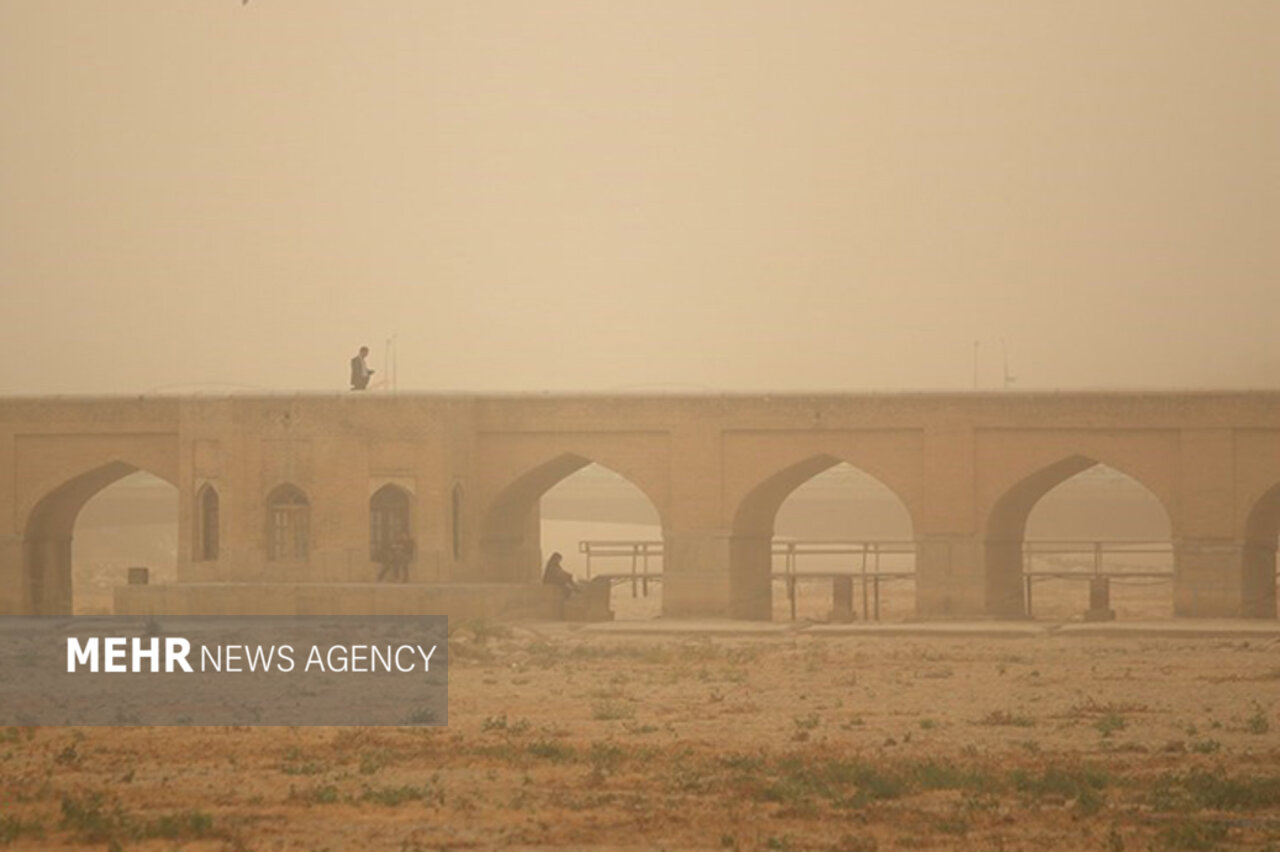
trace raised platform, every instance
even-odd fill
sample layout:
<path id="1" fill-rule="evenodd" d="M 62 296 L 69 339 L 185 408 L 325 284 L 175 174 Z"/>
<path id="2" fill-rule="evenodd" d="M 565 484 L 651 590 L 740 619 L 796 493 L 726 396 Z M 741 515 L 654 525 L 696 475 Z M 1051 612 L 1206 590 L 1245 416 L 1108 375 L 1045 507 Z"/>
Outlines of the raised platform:
<path id="1" fill-rule="evenodd" d="M 121 586 L 115 590 L 114 613 L 128 615 L 354 615 L 377 614 L 400 615 L 427 614 L 448 616 L 452 625 L 481 619 L 495 621 L 555 620 L 561 618 L 562 595 L 559 589 L 539 584 L 472 583 L 468 584 L 409 584 L 375 583 L 332 584 L 312 583 L 186 583 L 182 584 Z"/>

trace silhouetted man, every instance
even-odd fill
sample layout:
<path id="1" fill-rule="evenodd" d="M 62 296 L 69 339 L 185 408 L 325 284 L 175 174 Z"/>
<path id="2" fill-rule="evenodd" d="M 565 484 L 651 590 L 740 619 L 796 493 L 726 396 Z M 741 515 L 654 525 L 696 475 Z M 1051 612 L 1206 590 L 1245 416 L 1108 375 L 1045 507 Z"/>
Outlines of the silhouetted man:
<path id="1" fill-rule="evenodd" d="M 369 352 L 368 346 L 361 346 L 358 355 L 352 358 L 350 363 L 351 369 L 351 390 L 363 390 L 367 389 L 370 379 L 374 371 L 368 368 L 365 360 Z"/>

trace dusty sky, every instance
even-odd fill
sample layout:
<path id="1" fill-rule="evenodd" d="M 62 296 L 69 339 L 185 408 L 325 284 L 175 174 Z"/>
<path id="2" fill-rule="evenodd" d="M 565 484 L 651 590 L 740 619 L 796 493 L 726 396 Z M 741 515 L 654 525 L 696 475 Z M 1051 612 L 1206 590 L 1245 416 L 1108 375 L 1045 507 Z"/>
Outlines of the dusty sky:
<path id="1" fill-rule="evenodd" d="M 817 389 L 968 388 L 977 338 L 983 387 L 1000 386 L 1002 338 L 1020 387 L 1280 387 L 1280 4 L 1272 0 L 1003 0 L 646 0 L 51 0 L 0 0 L 0 333 L 0 393 L 345 388 L 348 357 L 364 341 L 381 369 L 384 339 L 397 333 L 401 390 Z"/>

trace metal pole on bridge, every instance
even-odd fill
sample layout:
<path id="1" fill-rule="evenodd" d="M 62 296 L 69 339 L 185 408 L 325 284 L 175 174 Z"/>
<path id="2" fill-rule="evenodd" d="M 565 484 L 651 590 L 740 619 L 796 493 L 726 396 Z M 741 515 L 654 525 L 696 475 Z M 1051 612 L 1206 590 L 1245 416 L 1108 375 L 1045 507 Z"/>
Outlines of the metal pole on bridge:
<path id="1" fill-rule="evenodd" d="M 868 554 L 867 541 L 861 542 L 861 577 L 863 618 L 864 622 L 869 621 L 868 582 L 867 574 L 868 562 Z"/>
<path id="2" fill-rule="evenodd" d="M 872 544 L 874 555 L 874 574 L 873 578 L 874 602 L 874 616 L 877 623 L 880 619 L 880 574 L 881 570 L 880 549 L 880 542 L 873 542 Z"/>

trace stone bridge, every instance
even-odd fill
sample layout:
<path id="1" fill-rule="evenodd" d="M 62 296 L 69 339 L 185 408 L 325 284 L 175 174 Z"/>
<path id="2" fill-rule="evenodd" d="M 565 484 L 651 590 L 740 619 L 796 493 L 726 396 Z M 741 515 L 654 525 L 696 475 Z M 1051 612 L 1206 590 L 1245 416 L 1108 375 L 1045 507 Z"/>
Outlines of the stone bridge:
<path id="1" fill-rule="evenodd" d="M 178 585 L 214 598 L 221 583 L 239 588 L 242 603 L 286 586 L 294 594 L 348 588 L 363 607 L 379 605 L 362 594 L 376 573 L 370 554 L 378 539 L 406 531 L 418 546 L 410 580 L 415 587 L 528 587 L 541 570 L 538 498 L 560 480 L 593 461 L 620 474 L 646 494 L 661 518 L 665 551 L 663 609 L 667 616 L 771 617 L 770 544 L 776 512 L 793 489 L 825 468 L 844 461 L 879 479 L 899 497 L 911 517 L 917 546 L 917 614 L 923 619 L 1021 616 L 1021 548 L 1026 519 L 1038 499 L 1059 483 L 1100 462 L 1144 484 L 1169 514 L 1175 554 L 1174 607 L 1178 616 L 1276 617 L 1275 560 L 1280 517 L 1280 392 L 974 393 L 677 396 L 360 394 L 109 398 L 13 398 L 0 400 L 0 613 L 67 613 L 71 606 L 71 542 L 78 511 L 99 489 L 141 469 L 175 485 L 179 502 Z"/>

